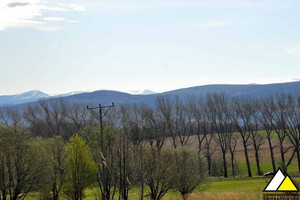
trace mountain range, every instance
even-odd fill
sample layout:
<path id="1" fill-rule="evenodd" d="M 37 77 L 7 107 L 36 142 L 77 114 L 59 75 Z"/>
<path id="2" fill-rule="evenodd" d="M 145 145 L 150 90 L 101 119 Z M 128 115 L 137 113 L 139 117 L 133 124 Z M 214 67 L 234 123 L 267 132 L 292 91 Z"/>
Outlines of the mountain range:
<path id="1" fill-rule="evenodd" d="M 134 94 L 108 90 L 100 90 L 92 92 L 75 92 L 52 96 L 41 91 L 35 90 L 15 95 L 4 95 L 0 96 L 0 106 L 9 105 L 15 105 L 29 103 L 33 103 L 41 99 L 62 98 L 68 103 L 77 103 L 89 105 L 105 104 L 109 104 L 112 102 L 119 104 L 144 103 L 150 106 L 153 106 L 157 97 L 162 96 L 178 96 L 185 100 L 189 96 L 201 96 L 211 92 L 215 92 L 219 93 L 222 92 L 226 94 L 230 97 L 253 98 L 260 98 L 281 93 L 283 92 L 290 93 L 296 96 L 300 96 L 300 80 L 295 82 L 264 84 L 250 84 L 246 85 L 228 84 L 219 84 L 207 85 L 185 88 L 170 91 L 161 93 L 155 93 L 149 90 L 141 91 L 137 94 L 133 92 Z"/>

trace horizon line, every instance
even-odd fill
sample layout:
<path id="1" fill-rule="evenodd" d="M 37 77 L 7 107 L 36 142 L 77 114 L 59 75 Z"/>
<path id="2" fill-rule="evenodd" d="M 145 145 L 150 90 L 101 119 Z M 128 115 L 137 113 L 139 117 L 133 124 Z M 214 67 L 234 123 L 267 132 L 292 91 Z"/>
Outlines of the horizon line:
<path id="1" fill-rule="evenodd" d="M 37 91 L 44 93 L 50 97 L 53 96 L 57 96 L 66 94 L 75 92 L 75 94 L 71 94 L 70 96 L 72 95 L 76 95 L 76 92 L 78 92 L 77 94 L 83 93 L 90 93 L 98 91 L 112 91 L 130 94 L 133 95 L 151 95 L 149 94 L 134 94 L 129 91 L 143 91 L 148 90 L 154 93 L 154 94 L 158 94 L 183 89 L 198 87 L 206 86 L 219 85 L 263 85 L 280 84 L 298 82 L 300 82 L 300 80 L 292 80 L 290 81 L 279 82 L 263 83 L 218 83 L 206 84 L 190 86 L 167 90 L 160 92 L 155 92 L 154 90 L 150 89 L 149 89 L 135 90 L 135 89 L 127 91 L 112 89 L 105 89 L 89 90 L 79 91 L 81 90 L 74 91 L 70 91 L 62 93 L 51 94 L 43 91 L 44 90 L 34 89 L 25 91 L 20 93 L 12 94 L 0 94 L 0 96 L 8 96 L 19 95 L 30 92 Z"/>

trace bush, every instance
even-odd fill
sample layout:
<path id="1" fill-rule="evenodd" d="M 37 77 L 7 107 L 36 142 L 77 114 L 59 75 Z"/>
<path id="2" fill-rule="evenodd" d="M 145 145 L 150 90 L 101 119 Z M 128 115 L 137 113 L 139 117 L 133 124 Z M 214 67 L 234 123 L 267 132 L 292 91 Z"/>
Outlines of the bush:
<path id="1" fill-rule="evenodd" d="M 40 150 L 40 146 L 31 139 L 29 134 L 25 130 L 14 129 L 7 127 L 0 127 L 0 175 L 1 173 L 0 182 L 0 188 L 2 195 L 2 199 L 8 199 L 5 197 L 9 196 L 9 199 L 18 199 L 27 195 L 31 191 L 39 189 L 42 185 L 42 180 L 45 173 L 45 160 Z"/>
<path id="2" fill-rule="evenodd" d="M 211 172 L 212 176 L 217 177 L 223 176 L 224 174 L 224 169 L 222 160 L 214 159 L 213 158 L 211 165 Z"/>
<path id="3" fill-rule="evenodd" d="M 77 200 L 81 200 L 83 197 L 83 192 L 86 187 L 93 183 L 95 179 L 96 173 L 96 166 L 91 156 L 90 148 L 86 144 L 84 140 L 78 135 L 74 135 L 69 141 L 66 148 L 66 160 L 67 178 L 66 176 L 67 183 L 64 191 L 68 199 Z"/>
<path id="4" fill-rule="evenodd" d="M 174 189 L 178 190 L 181 194 L 184 200 L 185 199 L 189 196 L 189 195 L 195 188 L 197 186 L 203 182 L 207 174 L 206 170 L 202 170 L 205 168 L 201 166 L 200 165 L 199 167 L 200 163 L 198 160 L 196 155 L 189 150 L 185 148 L 184 148 L 177 150 L 175 156 L 175 170 L 173 176 L 175 177 L 174 180 Z"/>
<path id="5" fill-rule="evenodd" d="M 145 151 L 145 156 L 144 154 L 145 160 L 144 159 L 145 165 L 145 172 L 144 176 L 145 182 L 148 186 L 150 190 L 149 197 L 150 195 L 151 200 L 158 200 L 162 198 L 166 193 L 167 191 L 173 187 L 174 177 L 174 164 L 175 162 L 174 155 L 173 151 L 166 151 L 168 150 L 161 151 L 153 149 L 152 149 L 148 151 Z"/>

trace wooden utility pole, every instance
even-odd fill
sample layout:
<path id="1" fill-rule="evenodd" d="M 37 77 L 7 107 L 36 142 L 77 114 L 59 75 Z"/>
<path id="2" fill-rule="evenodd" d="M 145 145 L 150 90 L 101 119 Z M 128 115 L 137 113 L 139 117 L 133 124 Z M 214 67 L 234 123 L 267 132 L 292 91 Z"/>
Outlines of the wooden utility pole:
<path id="1" fill-rule="evenodd" d="M 102 106 L 100 103 L 98 107 L 91 107 L 87 106 L 87 109 L 92 111 L 98 118 L 99 119 L 100 131 L 100 146 L 101 152 L 103 156 L 102 167 L 102 180 L 103 186 L 102 199 L 105 200 L 109 200 L 109 198 L 107 192 L 108 190 L 107 185 L 107 181 L 105 165 L 104 164 L 106 156 L 106 152 L 104 148 L 104 141 L 103 122 L 103 117 L 111 107 L 114 107 L 114 103 L 113 101 L 111 105 Z M 98 109 L 99 109 L 99 115 L 93 110 Z M 103 111 L 106 107 L 108 109 L 106 110 L 103 115 Z"/>

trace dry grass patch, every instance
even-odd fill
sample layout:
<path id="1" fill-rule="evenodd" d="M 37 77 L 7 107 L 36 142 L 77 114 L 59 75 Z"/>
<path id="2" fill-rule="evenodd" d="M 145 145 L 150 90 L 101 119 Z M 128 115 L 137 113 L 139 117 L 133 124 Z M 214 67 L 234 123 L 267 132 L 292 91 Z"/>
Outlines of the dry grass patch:
<path id="1" fill-rule="evenodd" d="M 244 193 L 226 192 L 219 192 L 217 193 L 195 193 L 191 194 L 188 200 L 261 200 L 263 195 L 258 193 L 258 194 L 254 196 L 249 196 L 249 193 Z"/>

